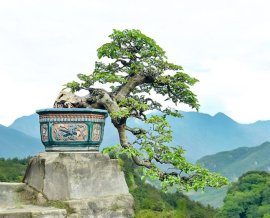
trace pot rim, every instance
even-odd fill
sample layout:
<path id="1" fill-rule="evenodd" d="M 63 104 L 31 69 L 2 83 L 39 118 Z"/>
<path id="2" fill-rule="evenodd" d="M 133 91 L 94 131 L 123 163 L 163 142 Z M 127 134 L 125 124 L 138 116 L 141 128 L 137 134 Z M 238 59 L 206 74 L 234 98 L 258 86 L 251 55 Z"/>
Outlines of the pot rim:
<path id="1" fill-rule="evenodd" d="M 42 109 L 36 110 L 36 113 L 40 115 L 50 113 L 82 113 L 92 113 L 103 114 L 105 117 L 105 119 L 108 115 L 108 111 L 106 110 L 90 108 L 45 108 L 47 109 Z"/>

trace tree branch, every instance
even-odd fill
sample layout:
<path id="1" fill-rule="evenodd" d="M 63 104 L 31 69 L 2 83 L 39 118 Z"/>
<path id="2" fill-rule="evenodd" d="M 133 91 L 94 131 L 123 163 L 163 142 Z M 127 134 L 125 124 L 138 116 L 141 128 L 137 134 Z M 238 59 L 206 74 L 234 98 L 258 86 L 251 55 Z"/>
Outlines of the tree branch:
<path id="1" fill-rule="evenodd" d="M 139 74 L 135 74 L 135 75 L 129 78 L 128 82 L 122 85 L 116 93 L 115 97 L 114 97 L 117 102 L 119 102 L 124 98 L 131 92 L 133 91 L 135 87 L 144 83 L 146 78 L 143 76 Z"/>
<path id="2" fill-rule="evenodd" d="M 116 123 L 115 127 L 117 128 L 119 135 L 120 143 L 123 148 L 130 148 L 132 146 L 128 141 L 126 134 L 126 125 L 117 125 Z M 132 158 L 135 163 L 139 166 L 143 166 L 147 168 L 151 168 L 152 167 L 152 163 L 149 161 L 140 159 L 139 157 L 132 155 Z"/>
<path id="3" fill-rule="evenodd" d="M 145 134 L 146 132 L 147 131 L 141 128 L 131 128 L 127 126 L 126 125 L 126 130 L 127 130 L 133 134 L 134 135 Z"/>

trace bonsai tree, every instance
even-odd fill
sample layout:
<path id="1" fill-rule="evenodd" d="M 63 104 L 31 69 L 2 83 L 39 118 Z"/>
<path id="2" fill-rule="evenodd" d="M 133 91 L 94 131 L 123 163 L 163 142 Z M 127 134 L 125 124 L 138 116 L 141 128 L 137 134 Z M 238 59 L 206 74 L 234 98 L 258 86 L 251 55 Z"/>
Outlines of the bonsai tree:
<path id="1" fill-rule="evenodd" d="M 187 162 L 183 155 L 184 151 L 181 146 L 173 147 L 168 144 L 172 141 L 172 131 L 169 124 L 166 120 L 167 116 L 181 117 L 180 112 L 169 107 L 164 106 L 164 101 L 169 101 L 176 105 L 183 103 L 188 105 L 192 108 L 198 110 L 199 106 L 196 96 L 190 89 L 198 80 L 184 73 L 181 66 L 168 62 L 165 52 L 155 41 L 142 33 L 138 30 L 113 30 L 113 32 L 109 37 L 111 41 L 101 46 L 97 51 L 98 60 L 95 64 L 94 72 L 90 75 L 78 74 L 80 82 L 74 81 L 70 82 L 65 85 L 71 91 L 66 91 L 62 90 L 54 103 L 54 107 L 64 107 L 91 108 L 106 109 L 110 115 L 112 123 L 118 131 L 120 144 L 106 149 L 106 152 L 114 151 L 118 154 L 127 154 L 139 166 L 143 167 L 143 171 L 145 176 L 152 179 L 157 179 L 161 181 L 162 187 L 166 190 L 168 187 L 173 186 L 181 190 L 198 189 L 208 186 L 213 187 L 219 187 L 228 183 L 227 179 L 217 174 L 211 172 L 199 166 Z M 138 119 L 146 125 L 134 126 L 127 126 L 128 119 Z M 83 97 L 76 95 L 76 91 L 87 90 L 88 94 Z M 127 132 L 130 132 L 134 137 L 128 138 Z M 156 111 L 153 113 L 147 113 L 150 111 Z"/>

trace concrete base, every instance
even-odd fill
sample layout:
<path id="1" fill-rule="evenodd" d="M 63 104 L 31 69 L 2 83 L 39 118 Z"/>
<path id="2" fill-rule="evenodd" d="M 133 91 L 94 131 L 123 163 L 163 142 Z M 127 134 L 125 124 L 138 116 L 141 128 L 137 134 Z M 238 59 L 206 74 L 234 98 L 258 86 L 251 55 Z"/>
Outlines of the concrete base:
<path id="1" fill-rule="evenodd" d="M 39 194 L 32 189 L 28 187 L 23 183 L 0 183 L 0 218 L 58 218 L 67 218 L 67 213 L 65 209 L 61 209 L 52 207 L 40 206 L 31 204 L 33 200 L 37 204 L 42 202 L 38 198 Z M 44 204 L 48 203 L 43 201 L 42 203 Z"/>
<path id="2" fill-rule="evenodd" d="M 65 201 L 76 213 L 67 217 L 79 217 L 108 218 L 115 217 L 120 218 L 129 217 L 133 217 L 133 199 L 129 192 L 123 173 L 119 168 L 118 160 L 111 160 L 108 156 L 95 152 L 44 152 L 31 159 L 24 178 L 24 183 L 33 188 L 37 193 L 41 193 L 47 201 Z"/>
<path id="3" fill-rule="evenodd" d="M 20 190 L 24 189 L 26 185 L 22 183 L 10 183 L 0 182 L 0 211 L 2 207 L 3 208 L 14 208 L 20 201 L 19 197 L 18 196 L 18 190 Z"/>
<path id="4" fill-rule="evenodd" d="M 64 200 L 87 199 L 95 197 L 110 196 L 116 195 L 129 194 L 129 190 L 125 181 L 124 174 L 120 171 L 117 160 L 112 160 L 107 156 L 100 153 L 82 152 L 44 152 L 33 158 L 30 162 L 24 178 L 24 182 L 38 191 L 43 193 L 47 198 L 49 200 Z"/>
<path id="5" fill-rule="evenodd" d="M 48 152 L 76 152 L 87 151 L 94 152 L 98 152 L 99 148 L 100 147 L 77 147 L 79 146 L 73 147 L 59 147 L 56 146 L 52 147 L 47 147 L 44 149 Z"/>
<path id="6" fill-rule="evenodd" d="M 76 200 L 66 201 L 70 208 L 74 209 L 77 212 L 73 215 L 75 216 L 76 213 L 77 217 L 82 217 L 105 218 L 132 218 L 133 216 L 133 200 L 132 196 L 128 194 L 129 195 L 124 195 L 112 196 L 93 198 L 92 199 Z"/>
<path id="7" fill-rule="evenodd" d="M 0 207 L 0 218 L 66 218 L 67 216 L 66 210 L 64 209 L 60 209 L 49 207 L 43 207 L 32 205 L 24 205 L 19 208 L 5 209 L 1 209 Z"/>

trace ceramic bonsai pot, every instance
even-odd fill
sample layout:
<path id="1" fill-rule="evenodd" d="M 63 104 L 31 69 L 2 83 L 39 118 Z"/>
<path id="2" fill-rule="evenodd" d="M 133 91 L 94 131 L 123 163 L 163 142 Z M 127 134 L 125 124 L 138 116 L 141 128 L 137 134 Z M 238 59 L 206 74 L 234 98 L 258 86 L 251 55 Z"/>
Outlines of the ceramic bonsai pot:
<path id="1" fill-rule="evenodd" d="M 46 151 L 82 151 L 80 150 L 98 151 L 98 150 L 103 138 L 104 130 L 105 120 L 108 115 L 106 110 L 83 108 L 50 108 L 48 109 L 37 110 L 36 113 L 39 114 L 41 140 L 44 146 Z"/>

